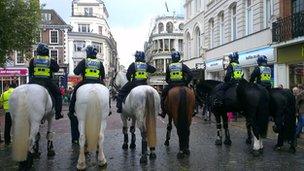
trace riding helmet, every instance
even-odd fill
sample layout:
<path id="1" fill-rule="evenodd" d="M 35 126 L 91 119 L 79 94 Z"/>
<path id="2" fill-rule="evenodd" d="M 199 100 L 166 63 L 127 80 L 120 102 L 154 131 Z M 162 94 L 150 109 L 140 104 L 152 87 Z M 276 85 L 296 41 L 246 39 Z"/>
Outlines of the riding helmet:
<path id="1" fill-rule="evenodd" d="M 262 55 L 258 57 L 257 61 L 258 65 L 262 65 L 260 64 L 265 63 L 267 64 L 267 57 L 264 55 Z"/>
<path id="2" fill-rule="evenodd" d="M 233 53 L 228 55 L 228 56 L 231 62 L 232 61 L 238 61 L 239 57 L 238 53 L 236 52 Z"/>
<path id="3" fill-rule="evenodd" d="M 36 50 L 37 51 L 37 55 L 42 56 L 49 56 L 49 49 L 47 44 L 43 43 L 39 43 Z"/>
<path id="4" fill-rule="evenodd" d="M 142 51 L 136 51 L 135 56 L 135 61 L 138 62 L 145 62 L 145 53 Z"/>
<path id="5" fill-rule="evenodd" d="M 177 51 L 175 51 L 171 53 L 171 57 L 173 62 L 179 62 L 180 60 L 180 56 L 181 56 L 179 52 Z"/>
<path id="6" fill-rule="evenodd" d="M 92 58 L 90 57 L 96 58 L 96 56 L 98 52 L 96 48 L 92 46 L 88 45 L 90 46 L 87 46 L 86 51 L 87 57 Z"/>

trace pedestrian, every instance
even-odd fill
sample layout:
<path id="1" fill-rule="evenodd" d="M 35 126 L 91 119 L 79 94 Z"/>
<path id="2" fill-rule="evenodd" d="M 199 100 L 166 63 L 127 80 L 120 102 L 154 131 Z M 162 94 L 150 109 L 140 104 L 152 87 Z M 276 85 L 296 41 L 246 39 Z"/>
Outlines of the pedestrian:
<path id="1" fill-rule="evenodd" d="M 304 125 L 304 89 L 303 91 L 302 86 L 299 86 L 295 88 L 294 87 L 293 91 L 296 98 L 296 102 L 297 116 L 298 120 L 296 128 L 296 136 L 299 137 L 300 137 L 301 132 L 302 134 L 302 129 Z"/>
<path id="2" fill-rule="evenodd" d="M 37 84 L 42 86 L 46 88 L 49 92 L 52 97 L 54 97 L 55 101 L 55 119 L 57 120 L 63 118 L 63 115 L 61 114 L 62 106 L 62 97 L 60 93 L 59 87 L 52 81 L 53 72 L 58 72 L 59 70 L 59 66 L 57 62 L 49 57 L 49 50 L 48 45 L 47 45 L 43 43 L 39 43 L 36 50 L 37 52 L 37 56 L 36 56 L 30 60 L 29 65 L 29 77 L 30 79 L 29 84 Z"/>
<path id="3" fill-rule="evenodd" d="M 11 130 L 12 122 L 11 115 L 9 111 L 10 108 L 9 103 L 9 99 L 13 91 L 16 87 L 17 86 L 13 83 L 11 84 L 10 84 L 6 91 L 3 93 L 2 94 L 0 98 L 0 105 L 3 106 L 3 107 L 5 111 L 5 122 L 4 137 L 5 145 L 9 145 L 11 142 Z"/>
<path id="4" fill-rule="evenodd" d="M 153 73 L 157 70 L 153 66 L 145 62 L 145 53 L 141 51 L 136 51 L 135 56 L 135 62 L 132 63 L 128 68 L 126 76 L 128 80 L 128 82 L 120 89 L 118 94 L 116 108 L 117 106 L 117 113 L 122 113 L 122 105 L 123 101 L 127 96 L 132 89 L 138 86 L 143 85 L 147 85 L 148 73 Z"/>

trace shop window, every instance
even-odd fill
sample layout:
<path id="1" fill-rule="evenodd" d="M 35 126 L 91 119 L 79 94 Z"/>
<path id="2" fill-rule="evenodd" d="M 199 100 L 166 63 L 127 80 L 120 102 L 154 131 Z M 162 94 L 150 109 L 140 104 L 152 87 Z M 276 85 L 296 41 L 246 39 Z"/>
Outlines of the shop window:
<path id="1" fill-rule="evenodd" d="M 299 64 L 295 64 L 289 65 L 289 74 L 290 88 L 292 88 L 299 85 L 300 84 L 304 85 L 304 63 L 297 63 Z"/>

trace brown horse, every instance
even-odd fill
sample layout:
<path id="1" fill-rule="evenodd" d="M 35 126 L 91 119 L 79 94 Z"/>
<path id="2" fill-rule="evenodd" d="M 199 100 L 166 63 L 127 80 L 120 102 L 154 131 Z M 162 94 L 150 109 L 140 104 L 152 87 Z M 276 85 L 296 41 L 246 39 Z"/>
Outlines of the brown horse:
<path id="1" fill-rule="evenodd" d="M 175 125 L 177 129 L 177 131 L 179 138 L 179 146 L 180 150 L 178 154 L 177 155 L 178 158 L 183 158 L 188 155 L 190 154 L 189 147 L 190 126 L 195 105 L 195 98 L 194 91 L 191 89 L 185 86 L 178 86 L 180 87 L 175 87 L 171 89 L 168 93 L 168 95 L 165 101 L 167 112 L 168 110 L 169 122 L 167 126 L 167 131 L 165 145 L 169 147 L 169 143 L 172 127 L 172 118 L 173 120 Z"/>

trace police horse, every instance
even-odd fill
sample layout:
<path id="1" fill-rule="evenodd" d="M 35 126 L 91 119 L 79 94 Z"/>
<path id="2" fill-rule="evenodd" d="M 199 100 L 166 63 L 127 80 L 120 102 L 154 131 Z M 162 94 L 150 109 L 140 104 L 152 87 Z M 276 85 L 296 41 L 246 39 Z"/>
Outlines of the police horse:
<path id="1" fill-rule="evenodd" d="M 107 162 L 103 150 L 104 133 L 106 126 L 106 120 L 110 110 L 109 105 L 109 90 L 104 85 L 100 84 L 87 84 L 80 87 L 77 91 L 77 99 L 75 105 L 75 114 L 78 119 L 78 127 L 80 135 L 79 141 L 80 147 L 79 157 L 78 160 L 77 169 L 82 170 L 86 168 L 85 155 L 85 144 L 88 151 L 92 152 L 96 151 L 97 146 L 98 148 L 98 165 L 102 167 L 107 166 Z"/>
<path id="2" fill-rule="evenodd" d="M 156 116 L 160 111 L 160 98 L 158 93 L 155 89 L 150 86 L 146 85 L 142 85 L 136 87 L 132 89 L 126 98 L 123 104 L 123 108 L 122 112 L 121 117 L 123 124 L 124 143 L 122 147 L 125 151 L 128 147 L 128 135 L 127 131 L 128 129 L 127 120 L 130 119 L 132 120 L 130 130 L 132 137 L 130 145 L 130 149 L 134 149 L 136 147 L 135 142 L 136 137 L 135 136 L 135 122 L 140 130 L 142 138 L 142 155 L 140 159 L 140 163 L 147 163 L 147 145 L 150 149 L 150 154 L 149 156 L 151 160 L 156 158 L 155 150 L 156 142 Z M 114 81 L 115 85 L 121 88 L 127 81 L 126 77 L 124 73 L 120 71 L 117 74 Z"/>
<path id="3" fill-rule="evenodd" d="M 204 94 L 206 93 L 204 88 L 212 86 L 215 88 L 209 90 L 208 94 L 208 98 L 211 110 L 214 114 L 216 119 L 217 129 L 217 138 L 215 142 L 216 145 L 222 145 L 221 124 L 221 118 L 223 121 L 223 126 L 225 130 L 225 136 L 224 145 L 231 145 L 230 132 L 229 134 L 227 112 L 242 112 L 246 119 L 246 124 L 248 136 L 246 142 L 251 144 L 252 135 L 252 131 L 254 140 L 253 149 L 253 154 L 258 155 L 262 152 L 263 146 L 261 138 L 265 138 L 267 133 L 268 122 L 269 112 L 269 95 L 266 89 L 260 85 L 249 83 L 246 80 L 242 79 L 238 84 L 229 88 L 225 93 L 223 99 L 223 104 L 218 104 L 217 101 L 219 94 L 218 94 L 221 89 L 221 86 L 223 86 L 223 82 L 211 80 L 206 80 L 199 83 L 196 90 L 200 92 L 199 94 Z"/>
<path id="4" fill-rule="evenodd" d="M 45 120 L 48 122 L 47 135 L 47 156 L 55 156 L 52 137 L 51 126 L 55 112 L 53 108 L 53 105 L 51 97 L 48 92 L 45 88 L 39 85 L 35 84 L 26 84 L 18 87 L 14 90 L 9 100 L 10 110 L 12 116 L 13 126 L 13 130 L 12 154 L 13 160 L 20 162 L 19 165 L 19 170 L 27 170 L 31 168 L 33 163 L 33 157 L 39 154 L 39 140 L 40 138 L 39 129 L 41 122 Z"/>

